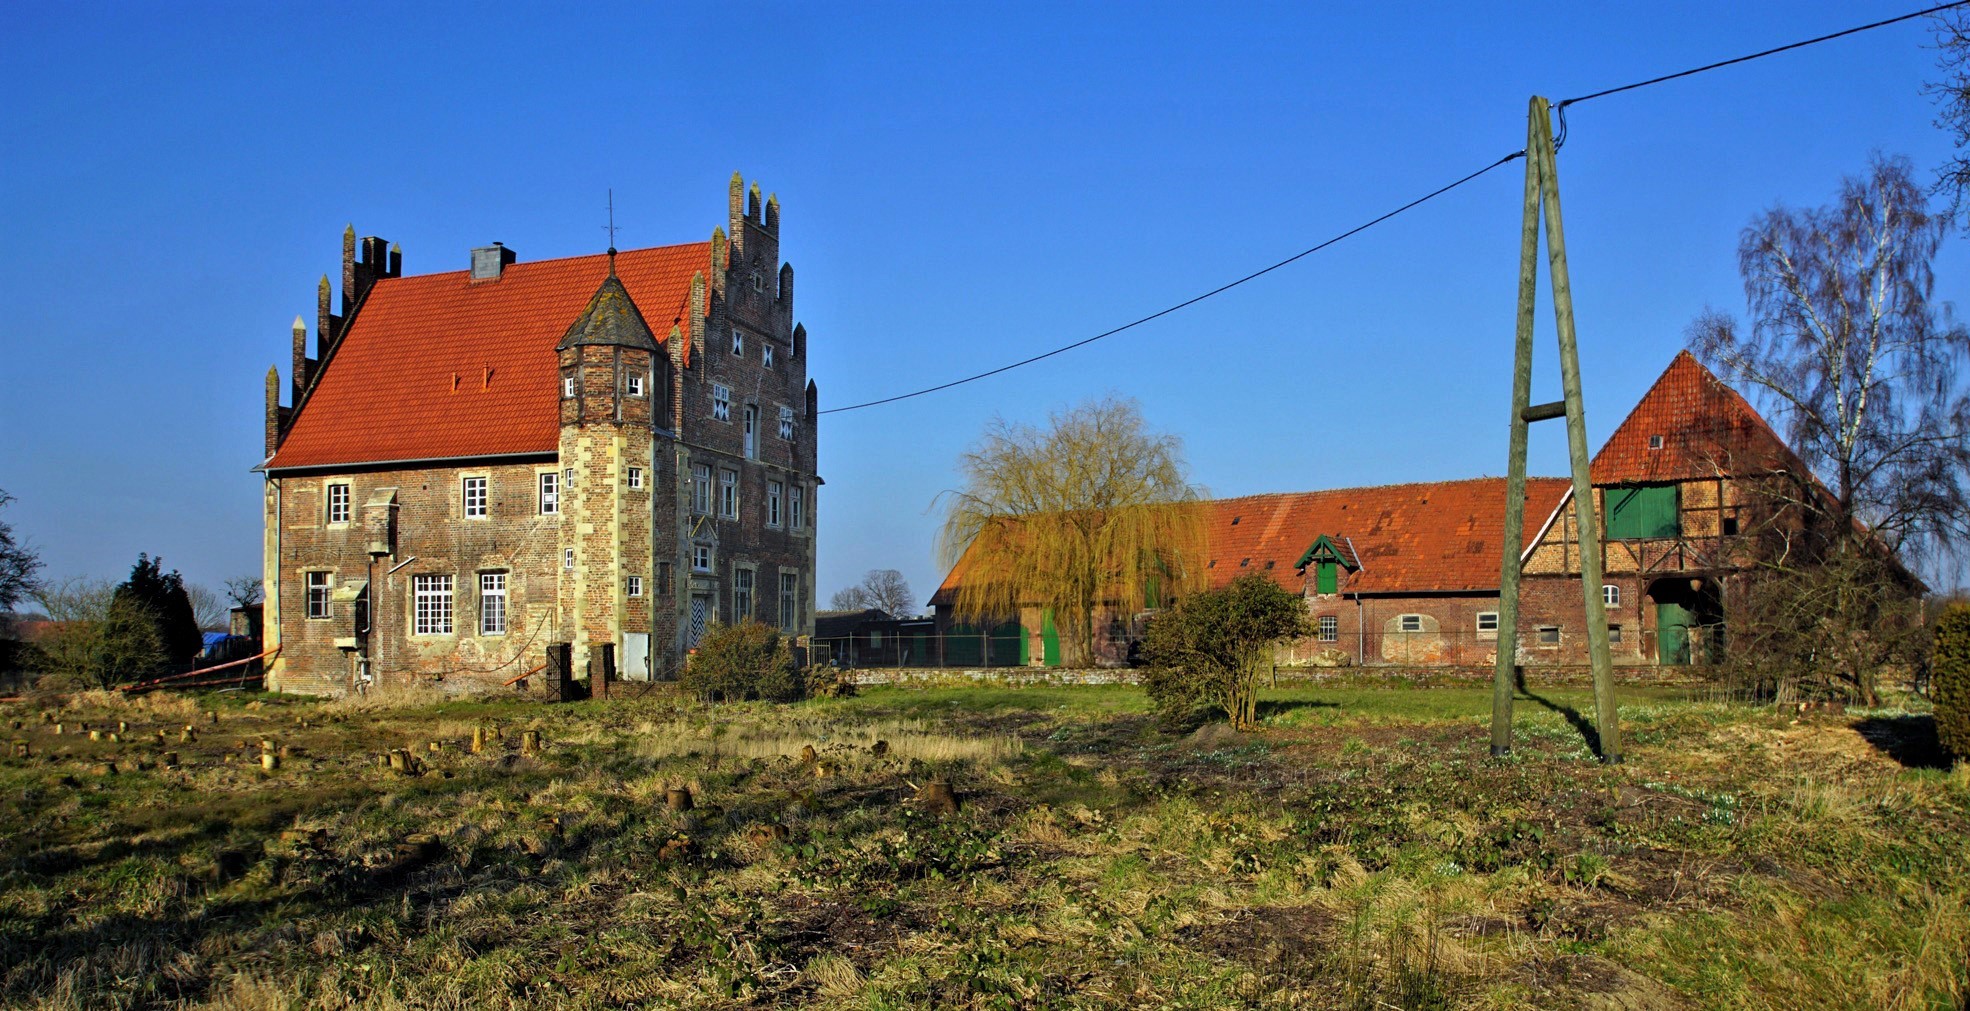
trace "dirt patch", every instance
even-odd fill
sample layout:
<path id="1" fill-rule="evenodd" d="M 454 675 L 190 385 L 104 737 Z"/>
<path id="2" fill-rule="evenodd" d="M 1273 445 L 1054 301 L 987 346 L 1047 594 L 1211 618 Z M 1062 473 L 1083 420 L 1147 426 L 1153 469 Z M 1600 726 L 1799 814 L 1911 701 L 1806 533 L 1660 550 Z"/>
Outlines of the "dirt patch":
<path id="1" fill-rule="evenodd" d="M 1672 1011 L 1686 1006 L 1673 992 L 1658 982 L 1603 959 L 1587 955 L 1566 955 L 1526 961 L 1517 968 L 1516 976 L 1532 990 L 1535 1005 L 1543 1007 L 1568 1007 L 1586 1011 Z"/>
<path id="2" fill-rule="evenodd" d="M 1185 928 L 1202 949 L 1218 957 L 1265 966 L 1299 958 L 1330 930 L 1335 921 L 1334 914 L 1322 907 L 1310 905 L 1279 907 L 1253 907 L 1233 911 L 1216 925 Z"/>

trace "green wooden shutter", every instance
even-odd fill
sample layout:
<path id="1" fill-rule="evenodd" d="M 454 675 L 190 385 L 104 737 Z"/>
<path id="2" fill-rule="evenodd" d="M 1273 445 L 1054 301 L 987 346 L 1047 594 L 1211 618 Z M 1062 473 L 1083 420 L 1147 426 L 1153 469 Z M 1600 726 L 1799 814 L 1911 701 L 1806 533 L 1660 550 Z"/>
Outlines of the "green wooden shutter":
<path id="1" fill-rule="evenodd" d="M 1317 567 L 1316 574 L 1316 591 L 1321 594 L 1333 594 L 1337 592 L 1338 581 L 1337 576 L 1337 562 L 1320 562 Z"/>
<path id="2" fill-rule="evenodd" d="M 1675 537 L 1679 534 L 1678 498 L 1676 485 L 1638 486 L 1611 488 L 1606 491 L 1607 536 L 1615 539 Z"/>

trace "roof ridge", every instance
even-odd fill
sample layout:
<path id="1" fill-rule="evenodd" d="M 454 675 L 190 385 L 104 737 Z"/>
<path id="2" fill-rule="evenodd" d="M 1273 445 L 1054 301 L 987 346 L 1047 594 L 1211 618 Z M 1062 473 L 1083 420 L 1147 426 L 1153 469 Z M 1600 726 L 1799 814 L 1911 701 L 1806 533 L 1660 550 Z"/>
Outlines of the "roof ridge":
<path id="1" fill-rule="evenodd" d="M 587 259 L 607 259 L 608 252 L 581 254 L 535 260 L 518 260 L 506 266 L 503 270 L 529 269 Z M 668 244 L 616 251 L 618 257 L 651 252 L 711 246 L 709 241 L 699 241 Z M 377 285 L 392 281 L 423 280 L 470 274 L 470 267 L 457 270 L 415 274 L 403 274 L 396 277 L 378 279 Z"/>
<path id="2" fill-rule="evenodd" d="M 1208 498 L 1197 500 L 1201 502 L 1222 503 L 1312 495 L 1320 495 L 1352 491 L 1375 491 L 1413 487 L 1432 487 L 1506 481 L 1506 476 L 1484 476 L 1448 479 L 1436 481 L 1416 481 L 1374 485 L 1362 485 L 1280 492 L 1268 492 L 1218 498 Z M 1570 482 L 1570 477 L 1542 475 L 1527 475 L 1526 481 L 1553 481 Z"/>

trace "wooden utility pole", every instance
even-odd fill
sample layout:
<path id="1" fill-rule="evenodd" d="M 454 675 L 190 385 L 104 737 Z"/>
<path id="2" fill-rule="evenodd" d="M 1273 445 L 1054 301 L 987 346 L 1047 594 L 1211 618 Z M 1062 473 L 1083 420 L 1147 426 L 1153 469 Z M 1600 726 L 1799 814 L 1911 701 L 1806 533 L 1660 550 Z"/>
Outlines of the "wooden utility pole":
<path id="1" fill-rule="evenodd" d="M 1530 422 L 1566 418 L 1584 602 L 1596 703 L 1596 729 L 1602 761 L 1613 764 L 1621 758 L 1602 583 L 1601 535 L 1591 483 L 1569 276 L 1567 266 L 1548 100 L 1535 96 L 1530 99 L 1515 361 L 1501 583 L 1498 645 L 1495 669 L 1491 753 L 1504 756 L 1511 748 L 1512 697 L 1517 656 L 1523 541 L 1527 439 Z M 1563 401 L 1534 406 L 1530 401 L 1539 222 L 1543 209 L 1563 386 Z"/>

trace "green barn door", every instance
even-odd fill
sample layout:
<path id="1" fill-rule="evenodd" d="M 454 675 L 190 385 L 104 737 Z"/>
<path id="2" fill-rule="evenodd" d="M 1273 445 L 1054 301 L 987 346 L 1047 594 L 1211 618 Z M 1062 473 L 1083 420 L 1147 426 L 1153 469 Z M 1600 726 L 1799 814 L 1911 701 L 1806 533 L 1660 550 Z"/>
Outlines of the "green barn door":
<path id="1" fill-rule="evenodd" d="M 1691 621 L 1691 612 L 1679 604 L 1662 602 L 1657 604 L 1658 663 L 1665 665 L 1687 665 L 1690 661 L 1689 628 Z"/>
<path id="2" fill-rule="evenodd" d="M 1046 667 L 1059 667 L 1061 663 L 1059 634 L 1054 621 L 1052 609 L 1048 609 L 1043 612 L 1042 636 L 1043 662 Z"/>

